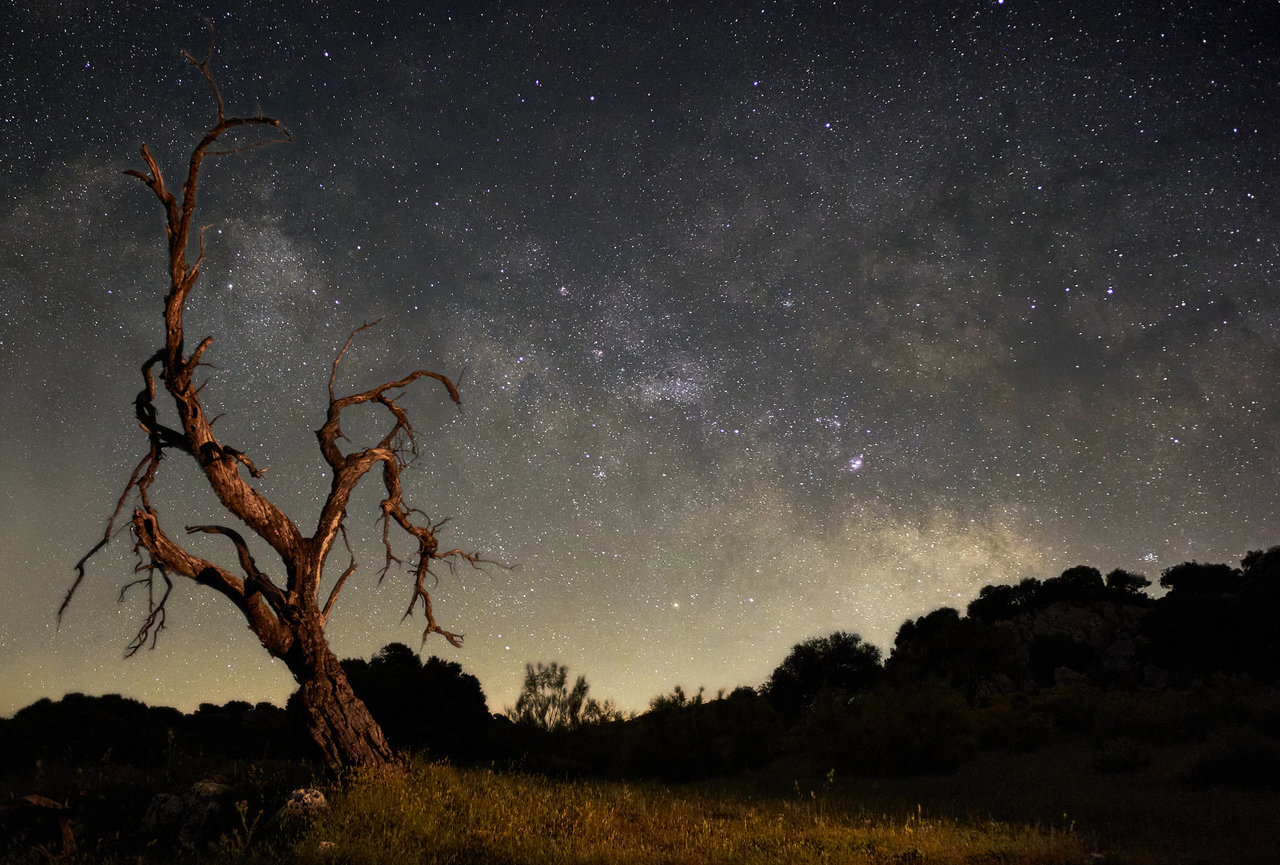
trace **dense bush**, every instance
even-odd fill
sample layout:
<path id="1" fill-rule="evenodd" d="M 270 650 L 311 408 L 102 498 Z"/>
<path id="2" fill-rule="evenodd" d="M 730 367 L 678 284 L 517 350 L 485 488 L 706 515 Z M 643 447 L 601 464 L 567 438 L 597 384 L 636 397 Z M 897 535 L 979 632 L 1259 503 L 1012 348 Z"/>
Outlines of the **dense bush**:
<path id="1" fill-rule="evenodd" d="M 1280 744 L 1264 737 L 1252 728 L 1233 728 L 1214 734 L 1199 757 L 1180 774 L 1180 780 L 1189 787 L 1233 786 L 1280 788 Z"/>
<path id="2" fill-rule="evenodd" d="M 779 715 L 772 705 L 750 688 L 738 688 L 729 695 L 705 701 L 700 695 L 687 699 L 679 689 L 671 696 L 655 698 L 650 711 L 621 727 L 622 737 L 616 774 L 634 777 L 654 777 L 669 780 L 686 780 L 724 775 L 761 767 L 778 754 L 778 746 L 783 726 Z"/>
<path id="3" fill-rule="evenodd" d="M 79 693 L 69 693 L 56 702 L 46 698 L 22 709 L 0 726 L 0 770 L 11 771 L 28 768 L 39 762 L 62 760 L 82 764 L 91 764 L 114 761 L 152 766 L 165 760 L 184 718 L 181 712 L 167 707 L 149 707 L 139 701 L 117 695 L 89 696 Z"/>
<path id="4" fill-rule="evenodd" d="M 961 694 L 938 680 L 928 680 L 908 686 L 886 686 L 866 696 L 850 698 L 836 689 L 824 692 L 797 730 L 796 747 L 843 773 L 877 776 L 895 776 L 954 771 L 977 750 L 977 738 L 972 711 Z"/>
<path id="5" fill-rule="evenodd" d="M 821 692 L 835 688 L 851 695 L 868 691 L 878 683 L 882 675 L 881 656 L 878 648 L 862 641 L 860 635 L 837 631 L 828 636 L 812 638 L 794 646 L 761 689 L 761 693 L 782 713 L 794 715 L 809 707 Z"/>
<path id="6" fill-rule="evenodd" d="M 974 714 L 975 735 L 980 748 L 1007 751 L 1011 753 L 1026 753 L 1033 752 L 1050 743 L 1057 737 L 1058 731 L 1051 718 L 1024 694 L 1019 693 L 1000 696 Z"/>

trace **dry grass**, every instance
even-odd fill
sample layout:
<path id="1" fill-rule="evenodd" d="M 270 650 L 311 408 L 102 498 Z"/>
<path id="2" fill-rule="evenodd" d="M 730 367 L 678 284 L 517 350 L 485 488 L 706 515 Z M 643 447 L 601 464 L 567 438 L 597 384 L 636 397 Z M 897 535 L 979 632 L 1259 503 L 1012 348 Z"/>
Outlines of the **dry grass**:
<path id="1" fill-rule="evenodd" d="M 336 797 L 333 808 L 308 828 L 289 854 L 295 861 L 318 863 L 371 863 L 405 861 L 424 863 L 683 863 L 857 863 L 1078 863 L 1091 859 L 1080 838 L 1065 830 L 1048 830 L 989 822 L 964 824 L 915 812 L 901 818 L 843 811 L 817 795 L 786 800 L 757 800 L 633 785 L 551 781 L 542 778 L 419 764 L 402 774 L 360 774 Z"/>
<path id="2" fill-rule="evenodd" d="M 1280 862 L 1280 785 L 1185 784 L 1188 768 L 1223 765 L 1222 757 L 1270 753 L 1270 740 L 1221 736 L 1197 743 L 1144 746 L 1141 760 L 1115 760 L 1116 747 L 1075 738 L 1056 742 L 1029 754 L 984 751 L 954 774 L 895 779 L 833 778 L 824 767 L 801 762 L 775 764 L 753 776 L 677 785 L 555 781 L 541 776 L 416 763 L 400 774 L 359 774 L 324 787 L 333 807 L 310 822 L 276 826 L 269 820 L 290 788 L 318 783 L 307 766 L 286 761 L 253 764 L 203 760 L 146 769 L 104 762 L 87 765 L 58 762 L 0 780 L 0 801 L 34 792 L 71 803 L 79 851 L 62 861 L 84 863 L 254 862 L 355 863 L 789 863 L 1104 863 L 1108 865 L 1204 865 L 1210 863 Z M 156 791 L 181 791 L 205 777 L 230 785 L 233 792 L 212 832 L 190 844 L 146 827 L 141 818 Z M 0 831 L 0 863 L 33 863 L 49 860 L 26 843 L 7 843 Z"/>

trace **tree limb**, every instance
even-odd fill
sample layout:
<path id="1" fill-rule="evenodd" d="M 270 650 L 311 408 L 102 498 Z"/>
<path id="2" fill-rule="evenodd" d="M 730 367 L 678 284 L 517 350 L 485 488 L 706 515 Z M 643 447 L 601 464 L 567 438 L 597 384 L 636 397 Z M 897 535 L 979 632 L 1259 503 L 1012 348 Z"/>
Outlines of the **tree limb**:
<path id="1" fill-rule="evenodd" d="M 165 628 L 166 612 L 166 604 L 174 585 L 163 568 L 155 567 L 165 582 L 165 590 L 158 604 L 154 598 L 154 579 L 152 574 L 124 585 L 121 589 L 118 598 L 118 603 L 123 603 L 126 594 L 131 587 L 145 585 L 148 591 L 148 613 L 134 638 L 125 650 L 125 657 L 130 658 L 146 644 L 149 636 L 152 649 L 158 640 L 159 632 Z M 151 567 L 139 565 L 142 569 L 151 570 Z"/>
<path id="2" fill-rule="evenodd" d="M 349 557 L 349 562 L 347 567 L 335 583 L 331 590 L 327 600 L 321 613 L 322 621 L 327 623 L 332 610 L 341 591 L 349 578 L 355 571 L 357 567 L 354 555 L 350 546 L 345 527 L 340 527 L 340 532 Z"/>
<path id="3" fill-rule="evenodd" d="M 241 534 L 233 529 L 217 525 L 185 526 L 188 535 L 199 532 L 220 534 L 230 539 L 235 547 L 241 567 L 246 575 L 244 593 L 247 599 L 253 592 L 260 592 L 266 596 L 268 602 L 279 615 L 283 616 L 289 606 L 282 590 L 258 568 L 245 540 Z"/>

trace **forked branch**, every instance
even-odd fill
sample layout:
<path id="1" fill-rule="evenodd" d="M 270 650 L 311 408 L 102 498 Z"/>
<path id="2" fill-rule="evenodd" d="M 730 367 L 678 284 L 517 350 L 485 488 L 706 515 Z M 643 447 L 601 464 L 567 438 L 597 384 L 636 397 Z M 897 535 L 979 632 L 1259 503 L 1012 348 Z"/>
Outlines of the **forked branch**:
<path id="1" fill-rule="evenodd" d="M 122 603 L 128 590 L 136 586 L 145 586 L 148 594 L 148 613 L 133 640 L 126 648 L 125 657 L 131 657 L 150 641 L 152 649 L 158 640 L 159 632 L 165 628 L 166 604 L 173 588 L 173 584 L 167 573 L 155 565 L 139 566 L 138 570 L 148 570 L 147 576 L 126 584 L 121 589 L 117 601 Z M 154 578 L 157 571 L 165 583 L 164 591 L 159 601 L 155 600 L 155 585 Z"/>
<path id="2" fill-rule="evenodd" d="M 415 575 L 415 585 L 406 615 L 410 615 L 421 599 L 428 618 L 427 634 L 440 633 L 454 645 L 461 645 L 462 636 L 441 629 L 435 621 L 424 580 L 433 560 L 444 558 L 462 558 L 477 566 L 489 560 L 458 550 L 439 555 L 435 534 L 447 520 L 432 523 L 425 514 L 404 504 L 400 475 L 409 462 L 407 455 L 417 456 L 418 452 L 414 430 L 408 414 L 397 402 L 401 391 L 418 379 L 429 378 L 441 383 L 456 406 L 461 410 L 461 398 L 456 384 L 447 376 L 428 370 L 417 370 L 401 379 L 388 382 L 358 393 L 338 398 L 335 385 L 339 365 L 359 333 L 378 324 L 375 320 L 353 330 L 334 359 L 328 384 L 329 408 L 325 424 L 316 432 L 322 453 L 335 474 L 331 494 L 322 512 L 317 537 L 324 537 L 336 532 L 341 525 L 349 495 L 361 478 L 381 462 L 386 495 L 381 504 L 385 561 L 379 575 L 380 583 L 394 564 L 404 564 L 394 553 L 390 530 L 393 522 L 415 539 L 417 550 L 412 570 Z M 380 405 L 391 415 L 392 425 L 376 445 L 344 455 L 338 447 L 337 440 L 346 438 L 341 429 L 342 411 L 365 402 Z M 354 565 L 338 579 L 323 610 L 327 618 Z M 415 514 L 423 518 L 423 524 L 414 523 Z"/>

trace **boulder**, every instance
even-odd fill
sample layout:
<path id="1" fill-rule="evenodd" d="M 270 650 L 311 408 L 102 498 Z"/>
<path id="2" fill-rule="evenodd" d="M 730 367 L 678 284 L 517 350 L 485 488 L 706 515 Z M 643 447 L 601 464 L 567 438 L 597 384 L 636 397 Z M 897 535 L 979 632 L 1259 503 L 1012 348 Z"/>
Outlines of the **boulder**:
<path id="1" fill-rule="evenodd" d="M 206 841 L 213 837 L 226 810 L 225 801 L 231 790 L 229 786 L 209 780 L 201 780 L 192 785 L 190 789 L 180 794 L 160 793 L 153 797 L 143 818 L 142 824 L 144 828 L 186 843 Z"/>

